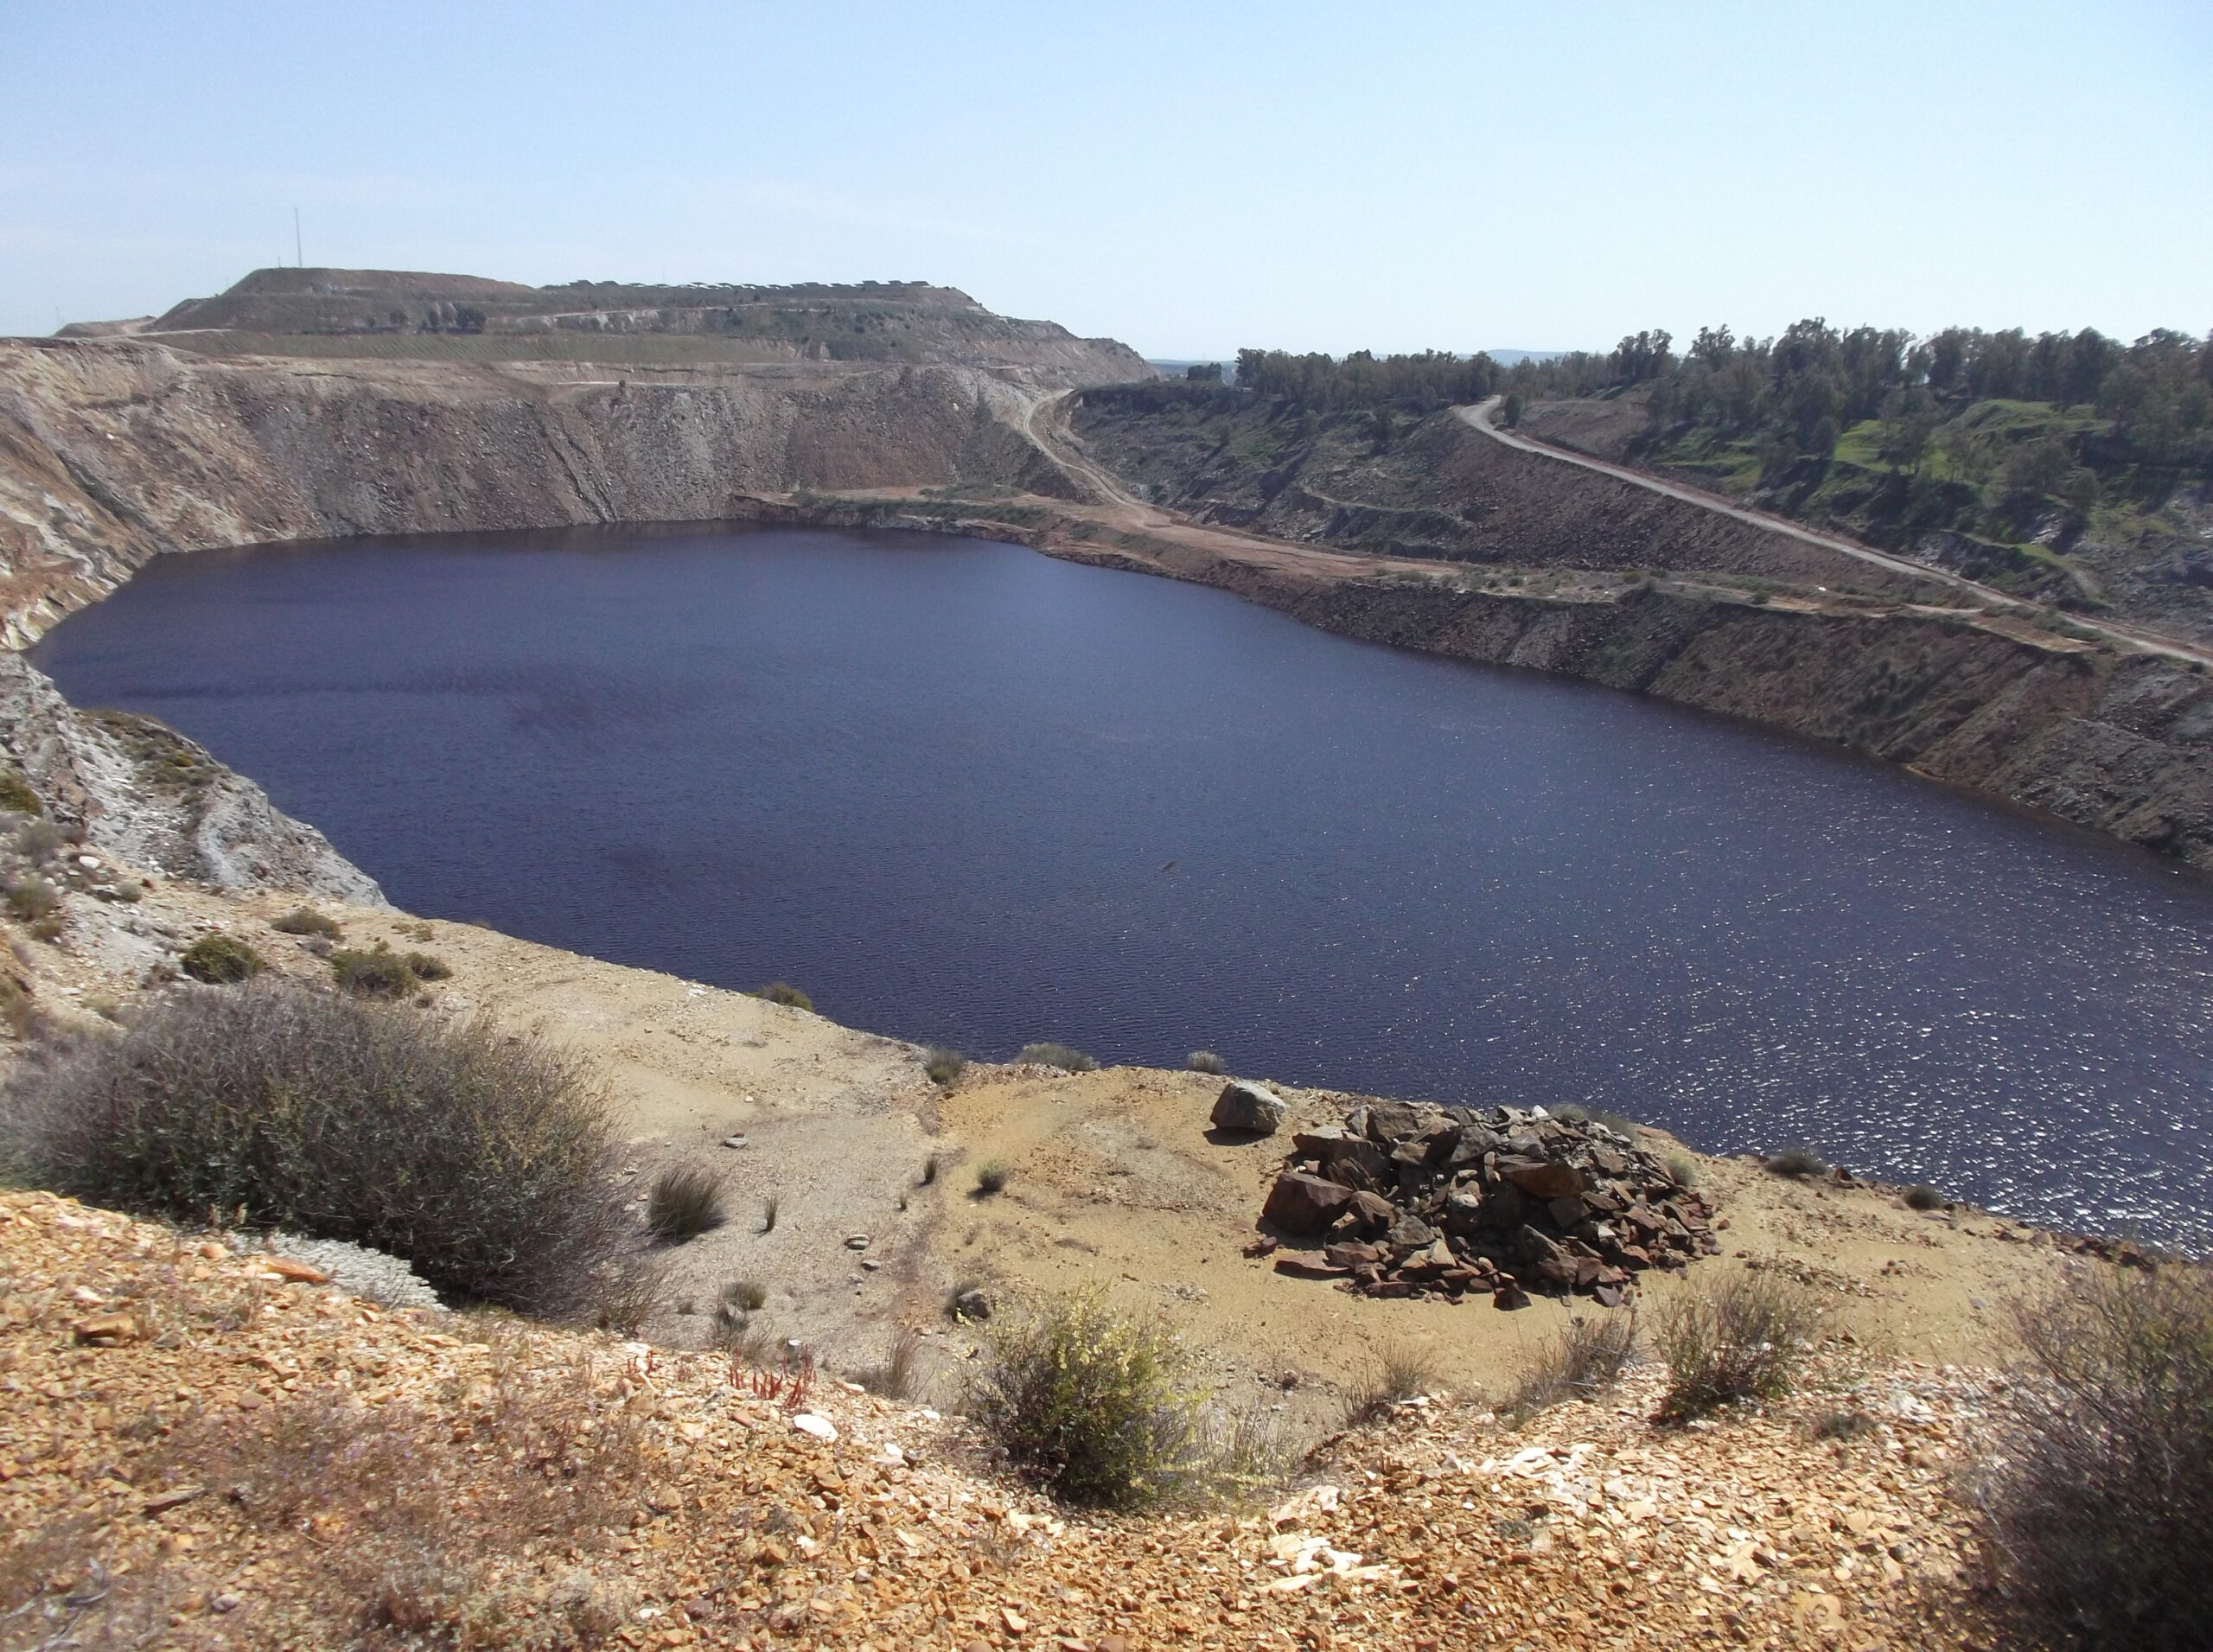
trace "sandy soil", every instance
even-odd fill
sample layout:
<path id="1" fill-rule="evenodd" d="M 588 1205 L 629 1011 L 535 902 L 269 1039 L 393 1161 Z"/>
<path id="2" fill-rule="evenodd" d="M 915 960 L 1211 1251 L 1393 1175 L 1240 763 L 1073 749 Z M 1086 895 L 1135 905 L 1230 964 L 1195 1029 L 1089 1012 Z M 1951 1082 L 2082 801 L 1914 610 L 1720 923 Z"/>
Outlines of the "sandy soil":
<path id="1" fill-rule="evenodd" d="M 665 1164 L 690 1159 L 727 1177 L 730 1221 L 670 1251 L 666 1304 L 646 1334 L 666 1347 L 707 1346 L 717 1291 L 726 1281 L 758 1280 L 768 1292 L 759 1327 L 815 1345 L 830 1368 L 851 1372 L 881 1358 L 896 1326 L 922 1330 L 930 1391 L 950 1399 L 981 1332 L 947 1312 L 953 1286 L 979 1281 L 1003 1304 L 1037 1291 L 1100 1287 L 1120 1303 L 1166 1313 L 1206 1349 L 1226 1396 L 1275 1409 L 1301 1433 L 1325 1432 L 1380 1351 L 1418 1347 L 1455 1392 L 1499 1394 L 1571 1310 L 1553 1300 L 1508 1314 L 1487 1304 L 1372 1300 L 1285 1275 L 1243 1253 L 1286 1139 L 1223 1140 L 1206 1125 L 1219 1078 L 1129 1068 L 1075 1076 L 1033 1067 L 974 1067 L 948 1094 L 924 1077 L 917 1049 L 738 994 L 543 947 L 472 926 L 322 904 L 345 924 L 345 944 L 430 950 L 455 971 L 437 990 L 437 1013 L 488 1012 L 587 1054 L 606 1075 L 640 1190 Z M 1789 1181 L 1742 1161 L 1700 1159 L 1701 1182 L 1718 1198 L 1725 1253 L 1691 1270 L 1693 1282 L 1725 1267 L 1779 1266 L 1806 1282 L 1872 1356 L 1985 1364 L 2003 1350 L 2009 1304 L 2058 1265 L 2048 1237 L 1980 1213 L 1915 1214 L 1891 1190 Z M 128 998 L 151 965 L 212 926 L 245 935 L 288 973 L 314 978 L 325 967 L 302 943 L 268 928 L 297 897 L 269 894 L 235 897 L 168 884 L 131 908 L 80 900 L 60 947 L 17 941 L 39 1003 L 61 1019 L 86 1017 L 87 1001 Z M 1356 1096 L 1284 1088 L 1294 1125 L 1336 1121 Z M 1010 1167 L 1004 1192 L 979 1195 L 973 1170 L 991 1159 Z M 1663 1299 L 1675 1282 L 1650 1275 L 1647 1302 Z M 778 1219 L 763 1233 L 764 1202 L 775 1198 Z"/>

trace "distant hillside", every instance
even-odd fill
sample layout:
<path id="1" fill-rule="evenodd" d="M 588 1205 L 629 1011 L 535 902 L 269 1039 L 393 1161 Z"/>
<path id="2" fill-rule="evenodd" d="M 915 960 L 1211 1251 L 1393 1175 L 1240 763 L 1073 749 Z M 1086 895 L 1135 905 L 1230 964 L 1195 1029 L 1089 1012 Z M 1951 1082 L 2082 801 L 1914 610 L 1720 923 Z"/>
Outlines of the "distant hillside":
<path id="1" fill-rule="evenodd" d="M 1113 340 L 1081 340 L 1054 322 L 1000 317 L 959 290 L 915 281 L 779 286 L 720 284 L 657 285 L 583 281 L 541 288 L 465 275 L 412 271 L 282 268 L 258 270 L 221 294 L 184 301 L 148 323 L 73 323 L 62 335 L 91 338 L 125 331 L 205 354 L 463 360 L 564 360 L 671 366 L 784 361 L 925 362 L 1029 367 L 1054 383 L 1075 385 L 1145 380 L 1157 375 L 1135 352 Z"/>

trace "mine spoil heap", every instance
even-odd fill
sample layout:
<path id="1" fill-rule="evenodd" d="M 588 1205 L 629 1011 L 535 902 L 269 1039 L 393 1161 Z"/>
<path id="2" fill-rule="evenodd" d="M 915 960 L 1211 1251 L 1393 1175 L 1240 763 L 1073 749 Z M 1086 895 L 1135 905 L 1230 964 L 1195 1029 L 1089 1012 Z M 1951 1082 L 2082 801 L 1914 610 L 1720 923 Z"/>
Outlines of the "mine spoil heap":
<path id="1" fill-rule="evenodd" d="M 1343 1289 L 1382 1298 L 1432 1296 L 1457 1301 L 1481 1290 L 1505 1310 L 1527 1305 L 1529 1292 L 1588 1293 L 1610 1308 L 1625 1300 L 1637 1272 L 1653 1266 L 1680 1270 L 1695 1256 L 1719 1253 L 1711 1206 L 1651 1152 L 1598 1121 L 1550 1116 L 1542 1108 L 1464 1111 L 1393 1102 L 1355 1107 L 1342 1125 L 1299 1132 L 1261 1214 L 1265 1248 L 1284 1238 L 1324 1239 L 1322 1250 L 1279 1252 L 1276 1269 L 1295 1276 L 1340 1279 Z"/>

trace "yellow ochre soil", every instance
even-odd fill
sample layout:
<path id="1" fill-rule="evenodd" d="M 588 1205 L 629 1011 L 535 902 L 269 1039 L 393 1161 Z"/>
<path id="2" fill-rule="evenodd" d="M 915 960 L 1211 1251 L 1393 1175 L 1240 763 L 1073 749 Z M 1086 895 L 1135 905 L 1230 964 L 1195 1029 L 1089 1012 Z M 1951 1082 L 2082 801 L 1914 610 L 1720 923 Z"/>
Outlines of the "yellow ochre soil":
<path id="1" fill-rule="evenodd" d="M 705 1162 L 729 1177 L 730 1222 L 672 1252 L 666 1303 L 635 1345 L 487 1317 L 380 1312 L 318 1286 L 265 1279 L 233 1248 L 29 1193 L 0 1196 L 0 1519 L 10 1535 L 7 1606 L 92 1616 L 137 1613 L 151 1645 L 322 1646 L 415 1634 L 488 1644 L 869 1645 L 1357 1647 L 1954 1644 L 1979 1636 L 1954 1479 L 2015 1298 L 2047 1285 L 2064 1255 L 2048 1236 L 1980 1212 L 1912 1213 L 1892 1190 L 1783 1179 L 1742 1161 L 1697 1159 L 1724 1246 L 1689 1281 L 1750 1266 L 1783 1269 L 1811 1287 L 1831 1331 L 1820 1384 L 1769 1413 L 1681 1430 L 1655 1426 L 1655 1374 L 1513 1428 L 1492 1416 L 1567 1307 L 1369 1300 L 1243 1254 L 1290 1129 L 1260 1143 L 1212 1139 L 1206 1116 L 1222 1081 L 1181 1072 L 976 1066 L 948 1093 L 922 1075 L 920 1050 L 798 1011 L 459 925 L 322 903 L 352 945 L 430 951 L 453 967 L 422 1012 L 491 1015 L 589 1054 L 606 1075 L 640 1186 L 666 1164 Z M 1309 1464 L 1250 1508 L 1139 1520 L 1078 1520 L 1011 1487 L 960 1423 L 861 1394 L 839 1381 L 882 1359 L 896 1327 L 922 1332 L 916 1403 L 955 1408 L 986 1330 L 947 1315 L 949 1290 L 973 1281 L 1004 1308 L 1036 1291 L 1092 1285 L 1180 1326 L 1227 1402 L 1272 1417 Z M 42 1013 L 81 1024 L 125 1003 L 195 935 L 214 927 L 247 938 L 289 975 L 328 973 L 306 945 L 269 928 L 299 897 L 160 885 L 133 907 L 77 902 L 58 944 L 18 941 L 17 967 Z M 834 1445 L 796 1432 L 778 1406 L 734 1387 L 708 1311 L 722 1283 L 745 1278 L 768 1288 L 758 1328 L 813 1348 L 822 1368 L 807 1403 L 841 1431 Z M 445 1464 L 397 1477 L 443 1488 L 435 1520 L 383 1500 L 316 1470 L 335 1503 L 269 1490 L 270 1463 L 239 1462 L 236 1439 L 297 1441 L 302 1462 Z M 1374 1428 L 1337 1438 L 1347 1400 L 1381 1352 L 1423 1350 L 1440 1394 Z M 1356 1097 L 1279 1086 L 1295 1126 L 1337 1120 Z M 1849 1442 L 1816 1441 L 1810 1424 L 1841 1408 L 1876 1418 L 1878 1432 Z M 0 1647 L 45 1644 L 55 1624 L 41 1616 L 0 1626 Z M 135 1322 L 119 1342 L 80 1342 L 75 1327 L 112 1312 Z M 485 1528 L 521 1496 L 539 1535 Z M 573 1510 L 539 1485 L 572 1486 L 582 1465 L 596 1490 Z M 974 1169 L 996 1158 L 1010 1174 L 995 1196 L 976 1190 Z M 181 1475 L 205 1494 L 149 1514 Z M 370 1413 L 391 1422 L 366 1446 L 347 1432 Z M 504 1462 L 540 1479 L 477 1485 Z M 1326 1496 L 1268 1517 L 1300 1485 Z M 1645 1304 L 1682 1286 L 1648 1274 Z"/>
<path id="2" fill-rule="evenodd" d="M 1853 1393 L 1812 1393 L 1761 1413 L 1680 1431 L 1650 1425 L 1656 1379 L 1636 1374 L 1604 1402 L 1563 1405 L 1512 1431 L 1474 1404 L 1437 1396 L 1318 1449 L 1298 1482 L 1245 1508 L 1145 1518 L 1079 1518 L 996 1480 L 961 1425 L 818 1379 L 791 1407 L 714 1359 L 484 1317 L 377 1311 L 260 1255 L 34 1192 L 0 1200 L 0 1645 L 282 1648 L 362 1645 L 1042 1648 L 1081 1652 L 1148 1648 L 1885 1647 L 1983 1644 L 1960 1508 L 1948 1489 L 1980 1397 L 1974 1381 L 1918 1363 L 1834 1374 Z M 1815 1440 L 1812 1423 L 1849 1399 L 1879 1425 L 1852 1442 Z"/>

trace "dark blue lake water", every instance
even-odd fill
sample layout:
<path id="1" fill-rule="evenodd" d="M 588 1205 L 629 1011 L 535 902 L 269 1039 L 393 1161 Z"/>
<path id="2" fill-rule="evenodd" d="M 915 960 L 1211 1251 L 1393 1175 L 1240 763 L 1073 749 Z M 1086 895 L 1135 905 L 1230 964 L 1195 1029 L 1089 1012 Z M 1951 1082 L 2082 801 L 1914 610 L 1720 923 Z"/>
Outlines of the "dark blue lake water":
<path id="1" fill-rule="evenodd" d="M 1936 1184 L 2025 1217 L 2213 1246 L 2213 882 L 2155 858 L 1817 746 L 1627 694 L 1349 642 L 1215 591 L 1065 564 L 1014 547 L 916 535 L 684 528 L 367 540 L 169 557 L 48 636 L 34 656 L 75 702 L 153 713 L 193 736 L 328 835 L 405 908 L 732 987 L 788 978 L 839 1021 L 996 1058 L 1051 1037 L 1113 1060 L 1169 1065 L 1206 1046 L 1251 1075 L 1442 1100 L 1600 1103 L 1720 1151 L 1806 1139 L 1857 1170 Z"/>

